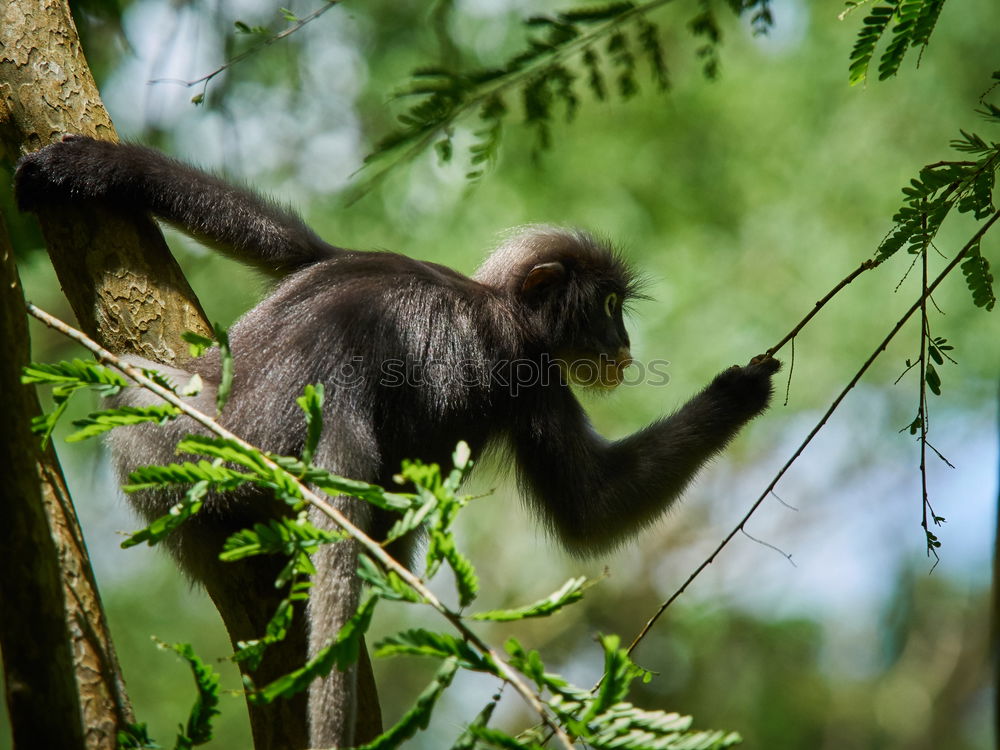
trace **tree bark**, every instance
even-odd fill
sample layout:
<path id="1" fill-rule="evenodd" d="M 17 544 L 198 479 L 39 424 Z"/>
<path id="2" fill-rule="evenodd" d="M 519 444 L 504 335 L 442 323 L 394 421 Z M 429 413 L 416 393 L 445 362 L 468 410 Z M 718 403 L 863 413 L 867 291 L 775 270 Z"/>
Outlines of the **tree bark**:
<path id="1" fill-rule="evenodd" d="M 53 265 L 81 328 L 111 352 L 136 353 L 166 364 L 185 357 L 187 349 L 179 335 L 189 329 L 208 336 L 212 330 L 196 298 L 167 247 L 160 232 L 149 216 L 117 213 L 105 207 L 97 210 L 51 211 L 39 217 Z M 116 131 L 103 105 L 79 43 L 75 26 L 65 0 L 14 0 L 0 5 L 0 139 L 8 155 L 23 154 L 58 140 L 63 134 L 74 133 L 117 141 Z"/>
<path id="2" fill-rule="evenodd" d="M 33 388 L 20 383 L 20 371 L 29 359 L 26 311 L 9 239 L 0 218 L 0 337 L 5 355 L 0 372 L 0 426 L 0 474 L 6 486 L 0 504 L 0 597 L 5 611 L 0 620 L 0 649 L 3 657 L 7 700 L 14 743 L 18 747 L 84 748 L 84 726 L 81 713 L 83 685 L 78 693 L 71 642 L 77 641 L 82 634 L 67 605 L 60 564 L 59 537 L 51 532 L 49 516 L 61 506 L 63 485 L 52 449 L 43 452 L 31 430 L 31 419 L 41 411 Z M 89 685 L 87 691 L 99 713 L 112 717 L 106 689 L 118 684 L 115 680 L 95 686 Z M 100 717 L 94 723 L 95 747 L 114 748 L 114 727 Z M 100 638 L 80 645 L 101 647 Z M 80 623 L 95 612 L 84 609 Z M 109 741 L 101 734 L 112 729 Z M 88 659 L 89 667 L 98 662 Z"/>

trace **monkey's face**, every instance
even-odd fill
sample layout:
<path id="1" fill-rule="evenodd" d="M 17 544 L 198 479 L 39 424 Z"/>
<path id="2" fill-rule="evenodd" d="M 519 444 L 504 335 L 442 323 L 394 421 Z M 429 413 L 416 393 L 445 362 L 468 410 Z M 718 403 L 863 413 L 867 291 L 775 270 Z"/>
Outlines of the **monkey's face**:
<path id="1" fill-rule="evenodd" d="M 615 388 L 623 381 L 626 368 L 632 363 L 628 334 L 623 321 L 622 306 L 624 296 L 622 292 L 605 290 L 591 306 L 568 345 L 557 350 L 556 355 L 566 378 L 577 386 L 607 390 Z"/>
<path id="2" fill-rule="evenodd" d="M 579 386 L 600 389 L 613 389 L 623 381 L 625 369 L 632 363 L 629 338 L 623 319 L 623 303 L 635 294 L 635 284 L 606 251 L 600 255 L 580 258 L 570 253 L 559 259 L 534 264 L 518 282 L 518 295 L 538 339 L 559 364 L 565 380 Z"/>

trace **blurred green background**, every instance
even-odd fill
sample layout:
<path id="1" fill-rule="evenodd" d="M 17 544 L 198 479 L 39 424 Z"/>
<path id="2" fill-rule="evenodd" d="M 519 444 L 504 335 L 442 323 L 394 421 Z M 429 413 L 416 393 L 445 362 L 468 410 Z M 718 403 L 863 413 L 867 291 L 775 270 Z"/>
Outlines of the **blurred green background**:
<path id="1" fill-rule="evenodd" d="M 904 185 L 926 163 L 959 157 L 947 147 L 962 127 L 998 139 L 973 112 L 998 63 L 1000 7 L 994 0 L 949 1 L 918 69 L 913 53 L 896 79 L 849 87 L 847 61 L 862 14 L 838 20 L 839 1 L 780 0 L 772 4 L 776 25 L 765 38 L 726 13 L 720 77 L 706 81 L 687 25 L 699 3 L 679 0 L 656 13 L 674 86 L 665 95 L 643 78 L 635 99 L 597 104 L 587 95 L 574 123 L 553 123 L 553 147 L 539 160 L 532 159 L 532 135 L 511 120 L 497 167 L 474 186 L 462 179 L 469 163 L 439 164 L 431 153 L 392 173 L 377 190 L 348 208 L 342 198 L 363 158 L 400 109 L 391 96 L 412 68 L 440 61 L 444 49 L 428 3 L 348 2 L 212 81 L 203 107 L 189 103 L 195 90 L 150 79 L 195 79 L 254 41 L 232 36 L 234 20 L 283 28 L 276 6 L 262 0 L 92 0 L 75 4 L 84 45 L 120 134 L 254 185 L 300 210 L 323 237 L 347 247 L 393 249 L 472 272 L 505 227 L 531 222 L 578 225 L 608 236 L 648 275 L 651 300 L 637 303 L 630 323 L 637 360 L 668 359 L 669 385 L 630 385 L 587 403 L 596 425 L 609 438 L 624 435 L 680 404 L 723 367 L 746 360 L 777 342 L 833 285 L 871 254 L 890 227 Z M 918 444 L 903 429 L 917 412 L 918 385 L 913 372 L 894 382 L 918 352 L 919 328 L 908 325 L 780 484 L 746 529 L 672 607 L 635 654 L 658 677 L 634 691 L 635 704 L 695 715 L 697 726 L 738 730 L 751 748 L 992 748 L 989 585 L 997 487 L 997 316 L 975 308 L 959 274 L 937 292 L 932 331 L 952 342 L 959 365 L 942 368 L 944 395 L 932 398 L 931 441 L 957 468 L 932 461 L 928 491 L 944 526 L 938 567 L 923 552 Z M 797 337 L 789 391 L 698 479 L 679 508 L 620 551 L 585 561 L 566 556 L 527 516 L 501 465 L 481 467 L 473 490 L 494 492 L 466 511 L 460 536 L 483 581 L 482 607 L 520 604 L 545 596 L 572 575 L 610 573 L 580 604 L 551 620 L 483 628 L 495 644 L 513 634 L 576 684 L 591 684 L 602 667 L 595 633 L 634 634 L 738 520 L 918 292 L 919 274 L 906 272 L 913 257 L 902 255 L 851 285 Z M 119 549 L 120 531 L 137 527 L 116 488 L 101 445 L 58 445 L 77 502 L 136 713 L 167 746 L 195 696 L 187 667 L 149 640 L 190 641 L 204 658 L 222 659 L 229 646 L 212 605 L 156 551 Z M 494 65 L 523 45 L 522 19 L 552 6 L 525 0 L 458 0 L 446 21 L 447 34 L 469 64 Z M 266 291 L 260 278 L 172 233 L 170 241 L 211 318 L 229 324 Z M 71 321 L 33 223 L 12 210 L 7 170 L 0 191 L 31 301 Z M 492 681 L 463 675 L 412 748 L 445 748 L 497 688 Z M 433 671 L 430 663 L 399 660 L 376 664 L 387 721 L 404 711 Z M 250 747 L 242 698 L 226 697 L 214 747 Z M 375 620 L 378 634 L 419 623 L 442 627 L 432 615 L 383 604 Z M 83 355 L 35 325 L 34 356 L 41 361 Z M 948 257 L 972 232 L 960 221 L 946 225 L 936 245 Z M 516 697 L 506 696 L 496 719 L 510 728 L 532 721 Z M 1000 263 L 996 230 L 983 242 L 983 255 Z M 238 689 L 236 671 L 222 662 L 227 687 Z M 0 717 L 0 748 L 10 747 L 6 719 Z M 319 5 L 315 0 L 289 6 L 301 16 Z"/>

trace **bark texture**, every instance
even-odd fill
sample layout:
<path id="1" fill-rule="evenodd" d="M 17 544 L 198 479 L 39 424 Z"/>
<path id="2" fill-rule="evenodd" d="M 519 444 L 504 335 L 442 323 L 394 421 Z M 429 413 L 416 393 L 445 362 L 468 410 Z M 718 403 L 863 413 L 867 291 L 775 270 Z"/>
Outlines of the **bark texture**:
<path id="1" fill-rule="evenodd" d="M 33 388 L 20 383 L 20 370 L 29 358 L 27 323 L 23 297 L 7 233 L 0 218 L 0 337 L 5 355 L 0 370 L 0 473 L 5 484 L 0 503 L 0 598 L 5 612 L 0 619 L 0 647 L 3 656 L 7 703 L 16 747 L 85 748 L 80 696 L 85 692 L 105 715 L 113 716 L 105 691 L 90 685 L 78 689 L 74 677 L 73 648 L 82 632 L 68 609 L 62 578 L 58 546 L 62 540 L 50 531 L 49 515 L 60 506 L 62 485 L 59 467 L 51 450 L 43 452 L 31 430 L 31 418 L 41 412 Z M 114 748 L 113 743 L 100 741 L 107 722 L 99 719 L 95 726 L 94 748 Z M 99 664 L 91 648 L 86 659 L 89 668 Z"/>
<path id="2" fill-rule="evenodd" d="M 209 335 L 211 330 L 196 298 L 152 220 L 146 216 L 117 213 L 103 206 L 95 209 L 49 212 L 39 217 L 54 268 L 82 329 L 111 351 L 135 353 L 166 364 L 184 358 L 187 350 L 178 337 L 186 329 Z M 10 0 L 0 4 L 0 139 L 8 156 L 14 157 L 42 147 L 70 132 L 117 141 L 116 131 L 102 103 L 79 42 L 76 29 L 65 0 Z"/>

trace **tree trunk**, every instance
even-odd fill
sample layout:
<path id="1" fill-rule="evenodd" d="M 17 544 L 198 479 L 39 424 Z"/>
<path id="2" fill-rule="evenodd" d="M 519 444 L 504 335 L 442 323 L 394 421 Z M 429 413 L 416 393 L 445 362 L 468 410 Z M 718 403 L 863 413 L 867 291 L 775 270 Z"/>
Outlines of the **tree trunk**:
<path id="1" fill-rule="evenodd" d="M 0 597 L 5 611 L 0 620 L 0 647 L 3 657 L 7 700 L 14 742 L 17 747 L 85 748 L 81 697 L 86 694 L 97 711 L 88 716 L 88 734 L 95 748 L 115 748 L 114 702 L 108 700 L 116 679 L 102 680 L 101 662 L 88 659 L 98 683 L 79 687 L 74 679 L 73 642 L 88 647 L 88 657 L 102 652 L 103 639 L 85 640 L 81 625 L 100 613 L 85 609 L 78 613 L 67 605 L 68 586 L 64 589 L 58 546 L 67 540 L 51 532 L 50 517 L 67 502 L 57 461 L 51 449 L 43 451 L 31 429 L 31 418 L 41 412 L 33 387 L 20 384 L 21 369 L 29 360 L 28 333 L 24 301 L 6 229 L 0 218 L 0 339 L 5 354 L 0 372 L 0 472 L 5 485 L 0 507 Z"/>
<path id="2" fill-rule="evenodd" d="M 106 208 L 50 212 L 39 217 L 53 265 L 82 330 L 114 353 L 132 352 L 166 364 L 186 356 L 187 347 L 179 337 L 186 329 L 210 336 L 211 328 L 195 296 L 168 249 L 159 230 L 148 216 L 116 213 Z M 62 0 L 8 0 L 0 5 L 0 141 L 9 155 L 24 154 L 56 141 L 66 132 L 117 141 L 117 135 L 102 102 L 84 56 L 67 4 Z"/>

